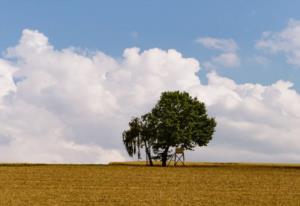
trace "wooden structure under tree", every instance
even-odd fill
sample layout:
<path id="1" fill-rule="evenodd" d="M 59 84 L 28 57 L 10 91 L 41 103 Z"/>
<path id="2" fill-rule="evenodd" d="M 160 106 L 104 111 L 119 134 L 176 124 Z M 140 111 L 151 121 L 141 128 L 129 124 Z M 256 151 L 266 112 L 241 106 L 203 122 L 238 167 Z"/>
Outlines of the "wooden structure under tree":
<path id="1" fill-rule="evenodd" d="M 174 166 L 177 166 L 180 162 L 184 167 L 185 163 L 184 165 L 185 159 L 184 152 L 184 148 L 181 147 L 177 148 L 179 147 L 175 148 L 175 151 L 170 160 L 168 165 L 170 165 L 171 162 L 174 158 Z"/>

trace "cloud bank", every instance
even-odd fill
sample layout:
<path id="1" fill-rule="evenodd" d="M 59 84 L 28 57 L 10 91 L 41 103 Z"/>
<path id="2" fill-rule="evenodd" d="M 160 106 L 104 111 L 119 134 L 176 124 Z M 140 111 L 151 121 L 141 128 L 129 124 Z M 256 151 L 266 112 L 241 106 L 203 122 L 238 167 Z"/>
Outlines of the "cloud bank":
<path id="1" fill-rule="evenodd" d="M 158 99 L 162 91 L 171 90 L 186 90 L 206 103 L 209 113 L 216 117 L 218 124 L 216 133 L 212 142 L 205 148 L 199 148 L 194 152 L 188 153 L 188 160 L 203 161 L 279 161 L 293 162 L 300 159 L 300 141 L 299 136 L 300 130 L 298 126 L 300 122 L 300 96 L 292 87 L 292 83 L 279 80 L 273 84 L 265 86 L 257 84 L 238 84 L 232 80 L 214 73 L 207 74 L 208 84 L 202 84 L 197 74 L 200 69 L 199 62 L 195 59 L 185 57 L 176 50 L 162 50 L 157 48 L 141 51 L 137 48 L 125 49 L 122 58 L 114 58 L 99 51 L 91 53 L 82 52 L 72 48 L 57 50 L 50 44 L 47 37 L 40 32 L 25 29 L 17 46 L 7 49 L 6 54 L 0 61 L 0 162 L 42 162 L 105 163 L 111 161 L 121 161 L 129 159 L 121 142 L 121 134 L 132 116 L 140 115 L 150 110 Z"/>

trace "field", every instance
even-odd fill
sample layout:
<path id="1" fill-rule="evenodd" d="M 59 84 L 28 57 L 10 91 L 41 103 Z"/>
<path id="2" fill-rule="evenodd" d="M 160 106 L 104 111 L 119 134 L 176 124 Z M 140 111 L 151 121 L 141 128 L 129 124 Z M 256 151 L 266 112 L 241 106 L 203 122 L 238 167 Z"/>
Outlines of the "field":
<path id="1" fill-rule="evenodd" d="M 135 164 L 126 164 L 98 165 L 48 165 L 4 164 L 0 165 L 0 205 L 31 205 L 116 205 L 235 205 L 270 205 L 274 206 L 279 205 L 300 205 L 300 165 L 254 164 L 233 164 L 199 163 L 189 164 L 185 167 L 172 167 L 164 168 L 156 166 L 151 168 Z"/>

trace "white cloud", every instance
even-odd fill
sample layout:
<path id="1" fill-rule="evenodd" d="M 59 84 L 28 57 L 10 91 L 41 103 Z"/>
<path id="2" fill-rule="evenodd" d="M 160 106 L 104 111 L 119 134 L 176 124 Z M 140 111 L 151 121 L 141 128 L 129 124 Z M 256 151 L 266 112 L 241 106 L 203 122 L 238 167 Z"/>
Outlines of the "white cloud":
<path id="1" fill-rule="evenodd" d="M 223 53 L 218 56 L 214 57 L 213 57 L 211 61 L 213 64 L 225 67 L 232 68 L 238 67 L 240 64 L 240 60 L 237 54 L 235 53 Z"/>
<path id="2" fill-rule="evenodd" d="M 0 94 L 0 102 L 2 97 L 6 95 L 10 92 L 12 92 L 16 90 L 16 86 L 15 86 L 13 78 L 11 74 L 11 72 L 14 72 L 15 70 L 13 66 L 8 62 L 1 59 L 0 60 L 0 89 L 1 87 Z"/>
<path id="3" fill-rule="evenodd" d="M 189 160 L 236 161 L 294 161 L 300 158 L 299 124 L 300 120 L 300 97 L 289 82 L 279 81 L 272 85 L 264 86 L 257 84 L 238 84 L 232 80 L 213 73 L 208 74 L 208 85 L 203 85 L 196 74 L 200 69 L 198 60 L 183 57 L 180 53 L 174 50 L 165 51 L 158 48 L 142 51 L 137 48 L 131 48 L 124 51 L 123 58 L 117 60 L 100 52 L 93 54 L 83 54 L 72 49 L 55 50 L 44 35 L 36 31 L 24 30 L 19 44 L 15 47 L 8 49 L 8 58 L 0 60 L 0 162 L 97 162 L 120 161 L 128 158 L 121 140 L 121 135 L 131 117 L 135 115 L 140 115 L 150 110 L 158 99 L 161 92 L 167 90 L 186 90 L 206 103 L 209 113 L 216 117 L 218 123 L 216 135 L 207 148 L 201 148 L 193 153 L 189 153 Z"/>
<path id="4" fill-rule="evenodd" d="M 234 40 L 232 39 L 221 39 L 210 37 L 201 37 L 196 40 L 196 41 L 205 47 L 209 49 L 212 49 L 217 50 L 223 52 L 217 56 L 213 57 L 208 61 L 204 62 L 204 66 L 209 69 L 216 69 L 221 67 L 230 68 L 234 68 L 239 66 L 240 64 L 240 60 L 238 55 L 237 54 L 238 46 Z"/>
<path id="5" fill-rule="evenodd" d="M 200 87 L 191 92 L 207 103 L 210 113 L 217 117 L 218 122 L 218 126 L 215 138 L 211 146 L 218 148 L 205 155 L 210 159 L 214 156 L 219 156 L 219 161 L 232 161 L 237 159 L 241 159 L 245 161 L 295 161 L 299 160 L 300 155 L 299 150 L 300 146 L 299 135 L 300 130 L 297 126 L 300 122 L 300 114 L 299 109 L 300 97 L 298 93 L 292 89 L 292 84 L 289 82 L 280 81 L 268 86 L 264 86 L 257 84 L 237 84 L 232 80 L 219 76 L 212 72 L 208 77 L 208 85 Z M 223 157 L 219 155 L 222 150 L 231 150 L 232 155 L 225 153 Z M 204 155 L 204 151 L 199 154 Z"/>
<path id="6" fill-rule="evenodd" d="M 196 41 L 205 47 L 211 49 L 219 50 L 225 52 L 237 52 L 235 51 L 239 48 L 238 47 L 236 43 L 233 39 L 225 39 L 209 37 L 201 37 L 196 40 Z"/>
<path id="7" fill-rule="evenodd" d="M 261 49 L 263 49 L 271 52 L 272 53 L 276 53 L 281 52 L 285 54 L 287 58 L 287 62 L 294 65 L 299 66 L 300 66 L 300 21 L 295 20 L 291 19 L 288 24 L 282 31 L 276 32 L 264 32 L 261 39 L 256 43 L 256 48 Z"/>

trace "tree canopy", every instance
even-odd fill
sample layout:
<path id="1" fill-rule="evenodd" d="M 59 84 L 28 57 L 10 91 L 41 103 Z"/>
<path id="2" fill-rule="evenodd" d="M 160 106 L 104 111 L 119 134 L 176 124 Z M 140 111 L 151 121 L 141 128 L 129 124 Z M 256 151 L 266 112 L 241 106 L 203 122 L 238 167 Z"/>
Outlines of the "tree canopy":
<path id="1" fill-rule="evenodd" d="M 205 105 L 196 98 L 192 98 L 187 92 L 173 91 L 162 92 L 160 99 L 151 111 L 140 118 L 134 117 L 129 124 L 129 130 L 125 130 L 123 133 L 123 142 L 129 155 L 132 156 L 137 153 L 140 158 L 140 148 L 145 147 L 146 154 L 152 165 L 152 159 L 160 159 L 162 162 L 162 166 L 166 166 L 167 161 L 170 156 L 170 149 L 176 147 L 180 147 L 186 150 L 191 150 L 197 146 L 206 146 L 212 138 L 216 126 L 216 122 L 214 118 L 208 117 Z"/>

